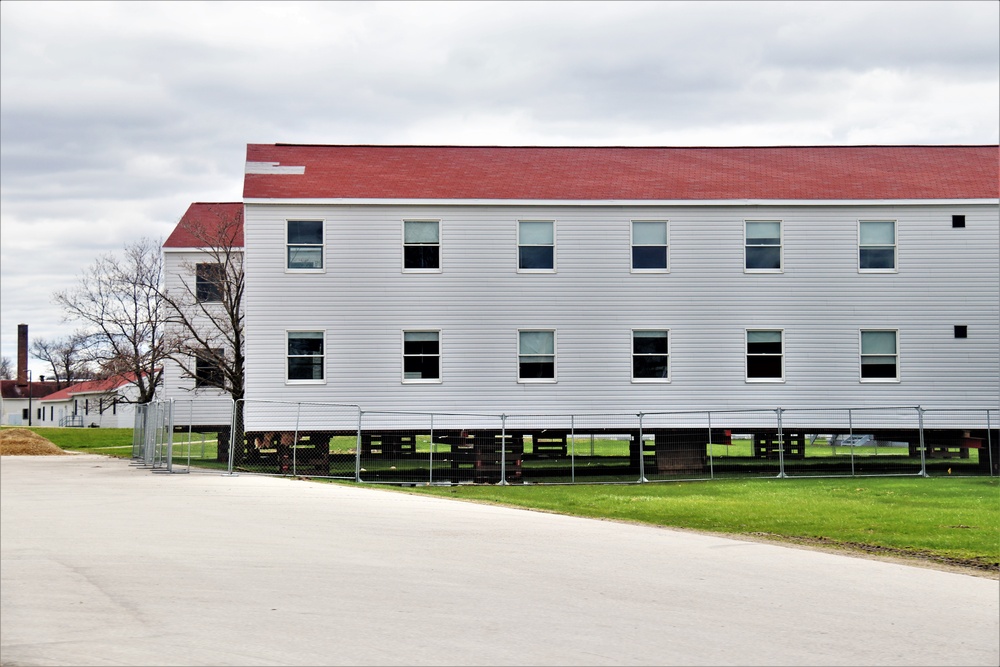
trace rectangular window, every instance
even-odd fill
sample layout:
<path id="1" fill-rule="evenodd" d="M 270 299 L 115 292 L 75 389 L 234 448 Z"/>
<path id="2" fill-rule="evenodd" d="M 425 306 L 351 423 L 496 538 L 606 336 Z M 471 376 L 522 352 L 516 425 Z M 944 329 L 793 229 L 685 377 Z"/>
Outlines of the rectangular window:
<path id="1" fill-rule="evenodd" d="M 404 243 L 403 247 L 404 269 L 415 271 L 436 271 L 440 269 L 440 238 L 438 221 L 404 221 Z"/>
<path id="2" fill-rule="evenodd" d="M 668 268 L 668 229 L 666 221 L 632 221 L 632 270 L 638 272 L 666 272 Z"/>
<path id="3" fill-rule="evenodd" d="M 518 269 L 522 271 L 554 271 L 554 221 L 518 221 Z"/>
<path id="4" fill-rule="evenodd" d="M 782 268 L 782 221 L 745 221 L 745 270 L 749 272 L 780 272 Z"/>
<path id="5" fill-rule="evenodd" d="M 877 272 L 896 271 L 896 221 L 859 221 L 859 270 L 863 272 Z"/>
<path id="6" fill-rule="evenodd" d="M 222 302 L 223 266 L 219 263 L 198 263 L 196 266 L 196 298 L 198 302 Z"/>
<path id="7" fill-rule="evenodd" d="M 964 228 L 966 225 L 966 215 L 952 215 L 952 228 Z"/>
<path id="8" fill-rule="evenodd" d="M 287 269 L 292 270 L 322 270 L 324 265 L 323 261 L 324 251 L 324 223 L 320 221 L 287 221 Z"/>
<path id="9" fill-rule="evenodd" d="M 554 381 L 556 377 L 555 370 L 555 331 L 522 330 L 518 332 L 519 339 L 518 346 L 518 381 Z"/>
<path id="10" fill-rule="evenodd" d="M 746 330 L 746 381 L 783 381 L 783 332 L 779 330 Z"/>
<path id="11" fill-rule="evenodd" d="M 440 334 L 436 331 L 404 331 L 403 336 L 403 382 L 440 381 Z"/>
<path id="12" fill-rule="evenodd" d="M 860 334 L 861 338 L 860 346 L 861 350 L 861 381 L 898 381 L 898 367 L 897 330 L 862 330 Z"/>
<path id="13" fill-rule="evenodd" d="M 632 373 L 634 381 L 669 381 L 669 332 L 665 330 L 633 330 L 632 363 Z"/>
<path id="14" fill-rule="evenodd" d="M 223 366 L 225 358 L 224 349 L 220 349 L 206 350 L 196 356 L 195 363 L 196 367 L 195 378 L 195 388 L 210 387 L 223 389 L 225 387 Z"/>
<path id="15" fill-rule="evenodd" d="M 324 381 L 325 353 L 325 333 L 321 331 L 288 331 L 287 336 L 287 377 L 289 381 Z"/>

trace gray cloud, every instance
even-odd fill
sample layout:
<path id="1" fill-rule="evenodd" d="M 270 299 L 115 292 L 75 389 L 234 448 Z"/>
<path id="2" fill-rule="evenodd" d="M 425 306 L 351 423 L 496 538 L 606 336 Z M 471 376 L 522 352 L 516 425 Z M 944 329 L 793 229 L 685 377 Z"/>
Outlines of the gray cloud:
<path id="1" fill-rule="evenodd" d="M 15 356 L 16 324 L 29 323 L 31 337 L 59 337 L 72 332 L 49 297 L 69 285 L 100 255 L 141 237 L 164 238 L 192 201 L 239 201 L 246 143 L 376 143 L 592 145 L 728 145 L 875 143 L 997 143 L 1000 111 L 1000 3 L 992 2 L 146 2 L 33 2 L 5 0 L 0 5 L 0 340 L 4 356 Z"/>

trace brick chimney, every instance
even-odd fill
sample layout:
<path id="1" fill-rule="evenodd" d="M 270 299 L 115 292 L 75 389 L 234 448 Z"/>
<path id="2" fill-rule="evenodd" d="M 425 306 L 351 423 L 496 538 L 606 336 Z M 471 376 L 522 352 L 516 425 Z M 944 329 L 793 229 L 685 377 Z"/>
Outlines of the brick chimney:
<path id="1" fill-rule="evenodd" d="M 18 324 L 18 331 L 17 385 L 23 387 L 28 385 L 28 377 L 27 373 L 28 367 L 28 324 Z"/>

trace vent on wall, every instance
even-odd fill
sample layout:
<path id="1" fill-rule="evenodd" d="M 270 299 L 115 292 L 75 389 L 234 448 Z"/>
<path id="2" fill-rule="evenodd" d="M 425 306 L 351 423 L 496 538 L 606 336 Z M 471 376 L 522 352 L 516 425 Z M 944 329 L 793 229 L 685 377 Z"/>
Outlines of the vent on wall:
<path id="1" fill-rule="evenodd" d="M 966 226 L 965 221 L 965 215 L 952 215 L 952 228 L 963 228 Z"/>
<path id="2" fill-rule="evenodd" d="M 968 329 L 967 325 L 954 325 L 954 338 L 968 338 Z"/>

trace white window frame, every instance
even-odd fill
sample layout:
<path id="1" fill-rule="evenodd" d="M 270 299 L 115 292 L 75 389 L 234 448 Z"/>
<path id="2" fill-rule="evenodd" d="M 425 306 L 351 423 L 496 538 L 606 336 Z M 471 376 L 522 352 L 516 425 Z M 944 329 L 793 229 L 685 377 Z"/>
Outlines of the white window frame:
<path id="1" fill-rule="evenodd" d="M 405 384 L 441 384 L 443 381 L 443 375 L 441 363 L 442 357 L 442 335 L 440 329 L 434 329 L 414 327 L 401 330 L 400 337 L 400 358 L 401 382 Z M 433 333 L 437 335 L 438 352 L 436 356 L 438 364 L 438 378 L 406 378 L 405 363 L 408 356 L 430 356 L 428 355 L 406 355 L 406 334 L 411 333 Z"/>
<path id="2" fill-rule="evenodd" d="M 670 232 L 668 220 L 648 219 L 637 219 L 630 221 L 630 265 L 632 273 L 656 273 L 661 274 L 670 272 Z M 634 251 L 637 246 L 634 237 L 635 223 L 659 223 L 664 226 L 665 236 L 665 242 L 663 246 L 665 253 L 665 266 L 662 268 L 636 268 L 634 261 Z M 638 247 L 662 247 L 658 245 L 647 245 L 645 244 Z"/>
<path id="3" fill-rule="evenodd" d="M 285 362 L 285 385 L 326 385 L 328 373 L 327 368 L 328 351 L 327 340 L 327 334 L 325 329 L 313 329 L 298 328 L 285 330 L 285 334 L 283 342 L 284 347 L 283 351 Z M 321 379 L 291 379 L 289 360 L 291 356 L 288 349 L 289 341 L 289 335 L 298 333 L 322 333 L 322 358 L 321 365 L 323 376 Z"/>
<path id="4" fill-rule="evenodd" d="M 899 329 L 888 328 L 870 327 L 859 330 L 858 348 L 859 352 L 859 381 L 862 383 L 891 383 L 889 384 L 901 382 L 900 347 Z M 895 377 L 889 378 L 865 378 L 863 375 L 863 361 L 865 356 L 893 356 L 895 360 Z M 863 353 L 863 333 L 894 333 L 895 343 L 895 353 L 892 355 L 885 355 L 871 354 L 867 355 Z"/>
<path id="5" fill-rule="evenodd" d="M 632 328 L 630 334 L 630 367 L 631 382 L 636 384 L 653 383 L 667 384 L 671 382 L 671 354 L 672 336 L 669 328 L 641 327 L 643 328 Z M 665 333 L 667 341 L 667 350 L 665 354 L 667 358 L 667 376 L 664 378 L 640 377 L 635 377 L 635 367 L 634 362 L 637 355 L 635 351 L 635 334 L 638 332 L 646 332 Z M 650 354 L 645 356 L 660 356 Z"/>
<path id="6" fill-rule="evenodd" d="M 898 224 L 897 220 L 887 219 L 866 219 L 858 221 L 857 235 L 858 241 L 858 273 L 876 273 L 889 274 L 898 273 Z M 887 246 L 884 244 L 871 244 L 866 246 L 862 246 L 861 239 L 861 228 L 864 223 L 892 223 L 893 227 L 893 242 L 891 246 Z M 875 247 L 886 248 L 891 247 L 893 254 L 892 268 L 862 268 L 861 263 L 861 252 L 863 247 Z"/>
<path id="7" fill-rule="evenodd" d="M 785 382 L 785 333 L 783 328 L 775 327 L 754 327 L 744 329 L 744 340 L 745 352 L 744 356 L 745 368 L 745 383 L 764 383 L 779 384 Z M 760 357 L 771 356 L 780 356 L 780 377 L 776 378 L 765 377 L 765 378 L 749 377 L 749 360 L 751 355 L 749 349 L 749 334 L 752 332 L 776 332 L 780 334 L 781 353 L 777 355 L 771 354 L 755 354 L 754 356 Z"/>
<path id="8" fill-rule="evenodd" d="M 516 264 L 518 273 L 535 274 L 551 274 L 556 273 L 557 261 L 557 226 L 555 220 L 543 219 L 519 219 L 517 222 L 517 228 L 516 232 L 517 238 Z M 522 247 L 552 247 L 552 268 L 521 268 L 520 261 L 520 252 Z M 551 245 L 535 244 L 521 244 L 521 223 L 547 223 L 551 225 L 552 233 L 552 241 Z"/>
<path id="9" fill-rule="evenodd" d="M 530 384 L 549 383 L 556 383 L 558 379 L 558 352 L 557 331 L 553 328 L 537 327 L 539 328 L 523 328 L 517 330 L 515 341 L 515 346 L 517 366 L 517 373 L 518 383 Z M 535 333 L 552 333 L 552 338 L 553 350 L 552 354 L 553 372 L 553 377 L 549 378 L 522 378 L 520 373 L 521 357 L 530 355 L 522 355 L 520 345 L 521 333 Z M 550 356 L 548 355 L 536 355 L 539 356 Z"/>
<path id="10" fill-rule="evenodd" d="M 286 218 L 284 225 L 285 244 L 284 249 L 285 256 L 283 261 L 286 273 L 306 274 L 304 273 L 319 274 L 325 273 L 327 264 L 326 257 L 326 221 L 323 219 L 299 218 Z M 319 223 L 321 226 L 321 242 L 318 246 L 320 250 L 321 267 L 303 268 L 295 268 L 289 266 L 289 250 L 293 245 L 297 247 L 316 247 L 316 244 L 290 244 L 288 236 L 289 224 L 293 222 L 304 222 Z"/>
<path id="11" fill-rule="evenodd" d="M 784 224 L 783 220 L 777 219 L 745 219 L 743 224 L 744 238 L 744 273 L 761 274 L 780 274 L 784 272 Z M 777 246 L 779 251 L 779 264 L 778 268 L 747 268 L 748 259 L 747 254 L 748 244 L 747 232 L 748 226 L 753 223 L 775 223 L 779 225 L 779 237 Z M 773 246 L 752 246 L 755 247 L 775 247 Z"/>
<path id="12" fill-rule="evenodd" d="M 412 218 L 403 220 L 401 224 L 402 246 L 402 250 L 401 265 L 403 273 L 418 273 L 427 274 L 442 273 L 443 260 L 442 253 L 443 244 L 442 239 L 442 227 L 441 220 L 437 219 L 430 219 Z M 405 255 L 407 246 L 412 245 L 418 246 L 431 244 L 407 244 L 406 239 L 406 227 L 407 223 L 435 223 L 437 226 L 437 232 L 438 264 L 437 268 L 408 268 L 406 265 L 406 259 Z"/>

